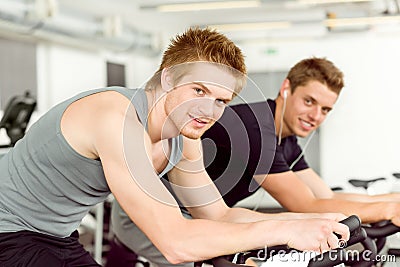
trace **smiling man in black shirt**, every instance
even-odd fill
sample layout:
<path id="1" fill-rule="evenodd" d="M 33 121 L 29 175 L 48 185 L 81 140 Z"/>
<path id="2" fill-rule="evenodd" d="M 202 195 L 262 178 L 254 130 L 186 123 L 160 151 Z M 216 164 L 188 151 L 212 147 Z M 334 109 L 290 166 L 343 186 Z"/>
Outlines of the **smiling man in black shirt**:
<path id="1" fill-rule="evenodd" d="M 309 167 L 297 142 L 297 137 L 307 137 L 321 125 L 333 107 L 344 85 L 343 74 L 333 63 L 326 59 L 312 57 L 301 61 L 292 67 L 283 83 L 275 100 L 269 100 L 256 103 L 235 105 L 227 109 L 219 121 L 202 136 L 203 141 L 205 164 L 208 173 L 219 189 L 226 203 L 231 206 L 254 193 L 258 186 L 262 187 L 280 203 L 283 207 L 290 211 L 301 212 L 340 212 L 347 215 L 356 214 L 362 219 L 363 223 L 369 223 L 390 220 L 400 227 L 400 194 L 391 194 L 371 196 L 367 195 L 333 192 L 330 188 L 313 169 Z M 274 157 L 269 157 L 264 155 L 271 155 L 271 139 L 275 140 L 276 147 Z"/>

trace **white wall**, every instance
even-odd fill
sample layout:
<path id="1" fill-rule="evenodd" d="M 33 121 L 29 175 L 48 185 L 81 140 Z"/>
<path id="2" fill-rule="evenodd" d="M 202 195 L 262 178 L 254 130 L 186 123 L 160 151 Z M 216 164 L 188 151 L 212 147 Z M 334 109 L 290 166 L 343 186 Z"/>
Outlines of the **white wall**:
<path id="1" fill-rule="evenodd" d="M 350 178 L 372 178 L 378 176 L 385 176 L 390 177 L 392 172 L 400 171 L 399 153 L 400 149 L 400 140 L 397 136 L 400 131 L 399 117 L 400 113 L 400 106 L 397 104 L 400 98 L 399 72 L 400 56 L 400 34 L 382 34 L 370 32 L 362 34 L 358 33 L 334 36 L 318 40 L 308 40 L 284 42 L 259 45 L 245 44 L 241 46 L 247 57 L 247 61 L 250 71 L 275 70 L 287 70 L 300 59 L 311 56 L 324 56 L 331 60 L 344 72 L 346 85 L 334 109 L 327 120 L 321 128 L 321 175 L 331 185 L 346 185 L 346 180 Z M 277 51 L 272 54 L 265 53 L 268 49 Z"/>
<path id="2" fill-rule="evenodd" d="M 100 57 L 98 53 L 64 46 L 48 44 L 39 44 L 37 60 L 38 68 L 38 108 L 40 112 L 44 112 L 56 104 L 82 91 L 90 89 L 102 87 L 105 85 L 106 73 L 104 60 Z"/>
<path id="3" fill-rule="evenodd" d="M 126 65 L 126 79 L 127 87 L 136 87 L 142 85 L 156 69 L 157 65 L 153 57 L 149 58 L 131 53 L 115 53 L 107 51 L 89 50 L 53 44 L 39 44 L 37 61 L 38 63 L 38 85 L 39 113 L 43 113 L 56 104 L 80 92 L 106 86 L 106 61 L 117 63 Z"/>
<path id="4" fill-rule="evenodd" d="M 388 176 L 392 173 L 400 170 L 399 152 L 400 146 L 400 139 L 396 136 L 400 131 L 398 121 L 400 110 L 397 102 L 400 97 L 400 92 L 398 83 L 400 56 L 400 35 L 395 36 L 379 36 L 379 38 L 369 36 L 355 40 L 346 45 L 350 48 L 342 47 L 339 60 L 344 63 L 343 68 L 347 77 L 347 85 L 336 110 L 323 129 L 322 136 L 322 159 L 324 176 L 331 182 L 344 176 L 349 177 L 365 177 Z"/>

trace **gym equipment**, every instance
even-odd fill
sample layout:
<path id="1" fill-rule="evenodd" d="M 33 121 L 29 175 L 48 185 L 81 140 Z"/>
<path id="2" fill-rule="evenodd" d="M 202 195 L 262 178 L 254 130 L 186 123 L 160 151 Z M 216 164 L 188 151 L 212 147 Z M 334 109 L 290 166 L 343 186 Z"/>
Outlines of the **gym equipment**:
<path id="1" fill-rule="evenodd" d="M 389 236 L 397 233 L 400 232 L 400 228 L 389 221 L 385 221 L 374 224 L 370 226 L 363 226 L 367 234 L 367 236 L 374 239 L 377 247 L 378 252 L 382 250 L 386 243 L 386 238 Z M 394 255 L 398 257 L 400 256 L 400 249 L 395 249 L 391 248 L 393 249 L 388 249 L 388 254 L 390 255 Z"/>
<path id="2" fill-rule="evenodd" d="M 23 137 L 24 135 L 32 114 L 36 106 L 36 99 L 32 97 L 28 91 L 23 95 L 18 95 L 11 98 L 8 103 L 4 111 L 4 114 L 0 122 L 0 129 L 5 128 L 7 134 L 10 139 L 10 143 L 5 145 L 1 145 L 0 148 L 13 147 L 17 141 Z"/>
<path id="3" fill-rule="evenodd" d="M 370 179 L 366 180 L 360 179 L 352 179 L 348 180 L 349 183 L 355 187 L 361 187 L 365 189 L 366 190 L 368 190 L 369 186 L 374 183 L 379 181 L 383 181 L 387 179 L 384 177 L 380 177 L 378 178 Z"/>
<path id="4" fill-rule="evenodd" d="M 349 226 L 350 234 L 350 238 L 346 244 L 343 243 L 343 246 L 337 249 L 326 252 L 311 259 L 308 264 L 308 267 L 328 267 L 337 265 L 343 263 L 347 265 L 353 263 L 352 266 L 363 267 L 372 266 L 373 263 L 356 261 L 350 257 L 346 252 L 345 248 L 354 244 L 361 242 L 364 247 L 364 251 L 368 251 L 370 258 L 375 257 L 377 254 L 375 243 L 367 237 L 366 231 L 362 228 L 360 219 L 357 216 L 353 215 L 340 222 Z M 267 259 L 279 253 L 285 252 L 289 253 L 292 251 L 298 251 L 285 246 L 276 246 L 263 250 L 254 250 L 249 252 L 239 253 L 234 256 L 221 256 L 210 260 L 211 264 L 216 267 L 230 267 L 247 266 L 242 264 L 249 258 L 258 258 Z M 238 259 L 236 263 L 232 263 L 232 258 Z"/>
<path id="5" fill-rule="evenodd" d="M 384 247 L 387 241 L 387 237 L 396 233 L 400 232 L 400 228 L 394 225 L 389 221 L 384 221 L 364 226 L 368 236 L 375 241 L 377 248 L 377 252 L 380 252 Z M 385 177 L 381 177 L 373 179 L 351 179 L 347 181 L 355 187 L 360 187 L 365 189 L 368 194 L 373 194 L 373 187 L 380 183 L 385 183 L 384 186 L 389 187 L 393 189 L 398 182 L 398 179 L 400 179 L 400 173 L 395 172 L 391 174 L 396 178 L 394 182 L 390 182 Z M 400 256 L 400 249 L 389 248 L 387 253 L 390 255 Z"/>

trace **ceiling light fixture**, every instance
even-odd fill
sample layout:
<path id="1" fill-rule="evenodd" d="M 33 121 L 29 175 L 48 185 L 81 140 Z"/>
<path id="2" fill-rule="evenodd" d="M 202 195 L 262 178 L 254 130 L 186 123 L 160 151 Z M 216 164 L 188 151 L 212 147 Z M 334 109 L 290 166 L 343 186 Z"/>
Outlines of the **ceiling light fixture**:
<path id="1" fill-rule="evenodd" d="M 400 16 L 380 16 L 376 17 L 370 17 L 348 18 L 344 18 L 326 19 L 324 22 L 325 26 L 335 28 L 333 27 L 354 26 L 370 25 L 383 24 L 396 22 L 400 22 Z"/>
<path id="2" fill-rule="evenodd" d="M 160 5 L 155 8 L 161 12 L 178 12 L 193 11 L 204 10 L 223 9 L 246 8 L 259 7 L 262 3 L 258 0 L 251 1 L 222 1 L 216 2 L 190 3 L 174 4 L 170 4 Z"/>
<path id="3" fill-rule="evenodd" d="M 371 2 L 374 0 L 299 0 L 298 2 L 301 4 L 328 4 L 343 3 L 360 2 Z"/>
<path id="4" fill-rule="evenodd" d="M 326 19 L 322 21 L 322 24 L 327 27 L 333 28 L 337 27 L 356 26 L 373 25 L 395 23 L 400 23 L 400 16 L 377 16 L 375 17 L 368 17 L 346 18 L 338 18 Z M 218 30 L 226 32 L 247 31 L 267 30 L 282 29 L 286 29 L 291 28 L 295 25 L 295 22 L 285 21 L 277 21 L 273 22 L 264 22 L 248 23 L 228 24 L 224 24 L 206 25 L 209 27 L 214 28 Z"/>
<path id="5" fill-rule="evenodd" d="M 230 24 L 208 25 L 208 26 L 212 28 L 218 29 L 218 30 L 227 32 L 238 31 L 257 30 L 261 30 L 280 29 L 289 28 L 292 26 L 291 22 L 287 21 L 282 21 L 278 22 L 270 22 L 248 23 Z"/>

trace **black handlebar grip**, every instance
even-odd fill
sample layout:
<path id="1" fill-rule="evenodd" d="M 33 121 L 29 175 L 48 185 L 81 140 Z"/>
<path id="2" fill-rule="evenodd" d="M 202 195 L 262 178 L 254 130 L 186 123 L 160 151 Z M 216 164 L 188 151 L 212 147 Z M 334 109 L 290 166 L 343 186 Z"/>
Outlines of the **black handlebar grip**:
<path id="1" fill-rule="evenodd" d="M 359 217 L 355 215 L 352 215 L 341 221 L 339 222 L 346 225 L 349 227 L 349 231 L 352 232 L 359 229 L 361 226 L 361 221 Z"/>
<path id="2" fill-rule="evenodd" d="M 351 234 L 350 238 L 344 246 L 333 250 L 328 251 L 311 259 L 307 267 L 318 267 L 335 266 L 346 261 L 347 257 L 346 251 L 345 251 L 344 247 L 355 244 L 366 239 L 367 235 L 365 231 L 361 226 L 361 221 L 358 216 L 353 215 L 339 222 L 348 226 Z"/>
<path id="3" fill-rule="evenodd" d="M 350 234 L 350 239 L 352 235 L 357 235 L 361 227 L 361 221 L 358 216 L 354 215 L 352 215 L 341 221 L 339 222 L 346 225 L 347 226 L 348 226 Z M 334 233 L 340 240 L 342 237 L 340 234 Z"/>
<path id="4" fill-rule="evenodd" d="M 400 227 L 397 226 L 392 223 L 390 223 L 388 224 L 383 226 L 377 227 L 364 227 L 364 228 L 366 231 L 368 236 L 372 238 L 376 238 L 385 237 L 391 235 L 395 233 L 400 232 Z"/>
<path id="5" fill-rule="evenodd" d="M 370 238 L 369 237 L 367 238 L 361 242 L 364 248 L 364 250 L 369 252 L 371 257 L 369 258 L 374 259 L 377 254 L 378 254 L 377 249 L 376 243 Z"/>
<path id="6" fill-rule="evenodd" d="M 355 231 L 355 232 L 351 234 L 350 239 L 347 241 L 346 246 L 346 247 L 360 242 L 366 239 L 367 237 L 367 235 L 365 229 L 361 228 L 360 227 L 360 231 Z"/>

